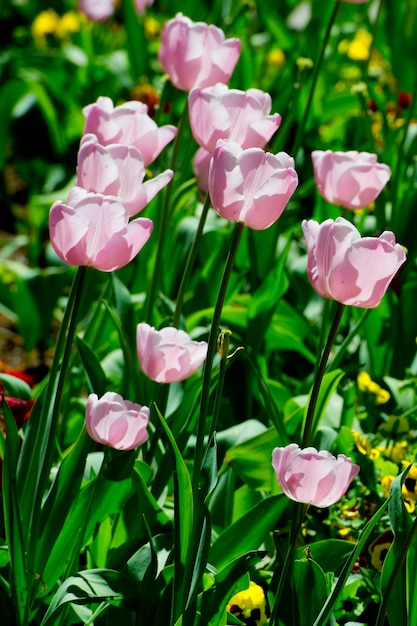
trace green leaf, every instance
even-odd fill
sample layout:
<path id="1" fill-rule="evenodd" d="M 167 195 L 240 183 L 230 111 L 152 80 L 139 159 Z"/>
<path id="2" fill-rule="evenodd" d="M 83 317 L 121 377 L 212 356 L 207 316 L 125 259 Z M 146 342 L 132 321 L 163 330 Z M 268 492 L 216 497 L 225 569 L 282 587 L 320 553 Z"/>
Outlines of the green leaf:
<path id="1" fill-rule="evenodd" d="M 16 423 L 12 413 L 3 395 L 2 406 L 6 429 L 5 447 L 2 476 L 3 490 L 3 501 L 5 532 L 9 550 L 11 574 L 11 585 L 13 601 L 15 606 L 17 626 L 23 625 L 27 599 L 27 568 L 25 559 L 26 549 L 16 487 L 16 476 L 20 445 Z"/>
<path id="2" fill-rule="evenodd" d="M 265 556 L 266 552 L 258 551 L 253 551 L 240 556 L 232 561 L 215 576 L 215 584 L 209 589 L 202 594 L 201 609 L 201 617 L 198 622 L 199 626 L 207 625 L 214 626 L 220 626 L 221 622 L 225 614 L 227 604 L 231 597 L 240 591 L 247 588 L 249 584 L 247 573 L 251 568 Z M 243 581 L 241 577 L 245 577 Z"/>
<path id="3" fill-rule="evenodd" d="M 336 390 L 339 383 L 346 373 L 339 369 L 326 373 L 324 376 L 321 384 L 317 402 L 312 432 L 313 432 L 312 439 L 314 439 L 314 436 L 318 429 L 320 422 L 324 415 L 327 406 L 333 394 Z M 306 404 L 306 413 L 308 408 L 309 403 Z"/>
<path id="4" fill-rule="evenodd" d="M 99 398 L 106 392 L 106 376 L 101 366 L 99 359 L 89 345 L 81 337 L 77 336 L 76 339 L 76 343 L 88 382 L 89 392 L 97 394 Z"/>
<path id="5" fill-rule="evenodd" d="M 294 561 L 293 574 L 294 586 L 296 601 L 299 611 L 299 617 L 298 626 L 310 626 L 318 615 L 327 597 L 326 579 L 323 571 L 317 563 L 309 557 Z"/>
<path id="6" fill-rule="evenodd" d="M 288 500 L 282 493 L 265 499 L 260 502 L 245 515 L 232 524 L 216 539 L 211 548 L 209 556 L 209 563 L 220 571 L 235 559 L 240 557 L 249 551 L 259 549 L 267 534 L 273 530 L 279 523 L 280 519 L 284 513 L 288 504 Z"/>
<path id="7" fill-rule="evenodd" d="M 60 614 L 69 603 L 82 604 L 98 603 L 105 601 L 111 603 L 135 599 L 137 595 L 137 586 L 134 581 L 122 574 L 113 570 L 102 569 L 80 571 L 77 576 L 72 576 L 65 581 L 59 588 L 52 601 L 41 623 L 41 626 L 53 626 Z"/>
<path id="8" fill-rule="evenodd" d="M 372 531 L 378 524 L 388 505 L 388 499 L 379 509 L 360 532 L 357 541 L 350 554 L 349 558 L 345 562 L 343 568 L 331 593 L 328 597 L 317 618 L 314 622 L 313 626 L 325 626 L 328 622 L 335 606 L 347 580 L 351 573 L 353 567 L 358 555 L 363 549 Z"/>
<path id="9" fill-rule="evenodd" d="M 291 239 L 289 239 L 285 248 L 280 255 L 278 261 L 271 270 L 253 295 L 248 308 L 248 342 L 256 352 L 261 346 L 278 302 L 289 287 L 289 281 L 285 271 L 285 264 L 287 256 L 291 243 Z"/>
<path id="10" fill-rule="evenodd" d="M 50 549 L 47 562 L 42 577 L 45 584 L 49 590 L 62 575 L 65 570 L 77 561 L 80 550 L 91 537 L 97 524 L 101 522 L 110 515 L 120 513 L 130 493 L 131 487 L 131 476 L 135 453 L 111 451 L 115 456 L 103 465 L 98 475 L 83 487 L 56 541 Z"/>
<path id="11" fill-rule="evenodd" d="M 352 550 L 352 542 L 338 539 L 329 539 L 312 543 L 309 547 L 312 559 L 320 565 L 321 569 L 327 572 L 333 572 L 337 574 L 342 567 Z M 297 558 L 303 558 L 305 547 L 297 549 Z"/>
<path id="12" fill-rule="evenodd" d="M 272 450 L 282 444 L 275 427 L 272 427 L 262 433 L 233 447 L 228 450 L 225 456 L 225 463 L 231 466 L 238 475 L 243 481 L 254 489 L 258 489 L 270 492 L 277 489 L 277 483 L 276 476 L 271 464 L 272 454 Z"/>
<path id="13" fill-rule="evenodd" d="M 28 400 L 32 399 L 32 391 L 30 387 L 26 382 L 15 376 L 3 373 L 0 373 L 0 380 L 3 384 L 6 396 Z"/>
<path id="14" fill-rule="evenodd" d="M 174 519 L 175 531 L 175 555 L 174 598 L 174 618 L 178 618 L 185 607 L 189 591 L 189 582 L 183 574 L 186 570 L 187 558 L 190 558 L 189 552 L 194 549 L 191 543 L 192 535 L 194 513 L 193 496 L 190 475 L 173 436 L 166 422 L 156 406 L 156 412 L 166 436 L 175 465 L 174 483 L 175 491 L 175 515 Z"/>
<path id="15" fill-rule="evenodd" d="M 51 554 L 51 548 L 55 543 L 62 530 L 67 522 L 67 518 L 78 496 L 83 475 L 87 455 L 91 441 L 85 429 L 76 443 L 63 459 L 47 496 L 42 506 L 40 521 L 40 527 L 42 531 L 37 543 L 37 556 L 35 569 L 39 572 L 44 570 L 45 565 Z"/>
<path id="16" fill-rule="evenodd" d="M 409 467 L 393 481 L 390 491 L 391 495 L 388 510 L 391 528 L 394 535 L 394 540 L 384 561 L 381 576 L 381 591 L 384 605 L 389 618 L 390 626 L 408 626 L 409 622 L 407 611 L 407 583 L 406 562 L 404 558 L 404 552 L 407 548 L 408 539 L 412 529 L 412 520 L 404 505 L 401 491 L 403 482 L 410 468 Z"/>

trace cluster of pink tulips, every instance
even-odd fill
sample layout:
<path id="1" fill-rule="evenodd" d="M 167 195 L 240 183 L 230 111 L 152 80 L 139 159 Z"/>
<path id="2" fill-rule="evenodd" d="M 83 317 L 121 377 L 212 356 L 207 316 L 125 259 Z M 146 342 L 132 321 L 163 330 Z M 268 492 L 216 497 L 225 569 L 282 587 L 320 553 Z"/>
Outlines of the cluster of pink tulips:
<path id="1" fill-rule="evenodd" d="M 271 97 L 258 89 L 243 91 L 226 87 L 240 54 L 240 41 L 226 38 L 220 29 L 190 20 L 180 14 L 165 25 L 158 58 L 163 69 L 177 88 L 187 92 L 191 131 L 199 146 L 193 165 L 199 188 L 209 193 L 212 205 L 219 216 L 257 230 L 268 228 L 280 217 L 299 183 L 293 158 L 284 152 L 273 154 L 263 149 L 281 124 L 281 115 L 271 112 Z M 76 183 L 65 204 L 57 201 L 50 210 L 50 235 L 52 244 L 59 257 L 68 264 L 91 266 L 103 271 L 113 271 L 129 263 L 138 253 L 151 235 L 153 225 L 149 219 L 136 216 L 171 179 L 174 172 L 167 170 L 144 183 L 145 169 L 174 137 L 177 130 L 172 126 L 157 127 L 143 104 L 130 102 L 114 108 L 110 99 L 103 97 L 84 109 L 86 122 L 78 156 Z M 392 279 L 406 259 L 404 251 L 391 232 L 384 232 L 378 237 L 362 237 L 350 220 L 341 217 L 321 223 L 304 219 L 302 227 L 308 250 L 307 275 L 316 293 L 345 305 L 369 308 L 378 306 Z M 340 499 L 360 469 L 347 458 L 309 447 L 301 449 L 295 443 L 273 450 L 273 466 L 284 494 L 296 501 L 325 508 Z M 317 188 L 326 201 L 347 210 L 365 209 L 380 193 L 390 178 L 390 168 L 377 162 L 376 155 L 354 151 L 338 152 L 315 150 L 312 155 Z M 207 342 L 193 342 L 184 331 L 169 327 L 157 330 L 145 322 L 137 326 L 137 352 L 142 372 L 157 383 L 179 382 L 192 375 L 207 356 Z M 94 394 L 88 398 L 86 420 L 88 433 L 97 441 L 122 450 L 134 448 L 146 442 L 149 409 L 125 400 L 113 392 L 99 399 Z"/>

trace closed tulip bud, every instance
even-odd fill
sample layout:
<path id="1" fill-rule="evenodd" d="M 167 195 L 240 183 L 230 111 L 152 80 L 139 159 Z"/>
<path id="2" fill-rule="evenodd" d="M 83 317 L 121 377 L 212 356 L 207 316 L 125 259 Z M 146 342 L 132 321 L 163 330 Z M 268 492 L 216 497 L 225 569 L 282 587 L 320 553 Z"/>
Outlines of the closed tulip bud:
<path id="1" fill-rule="evenodd" d="M 378 237 L 361 237 L 357 229 L 346 219 L 340 217 L 335 220 L 328 219 L 320 225 L 315 220 L 303 221 L 302 227 L 308 250 L 307 273 L 311 284 L 317 293 L 346 305 L 369 308 L 378 306 L 390 283 L 406 258 L 403 248 L 396 242 L 394 234 L 386 230 Z"/>
<path id="2" fill-rule="evenodd" d="M 140 369 L 151 379 L 159 383 L 169 383 L 181 381 L 191 376 L 198 368 L 206 358 L 208 345 L 205 341 L 198 342 L 191 340 L 188 334 L 173 327 L 167 327 L 157 330 L 146 323 L 140 323 L 137 327 L 137 350 Z"/>
<path id="3" fill-rule="evenodd" d="M 128 146 L 120 144 L 110 144 L 106 146 L 99 144 L 96 135 L 89 134 L 82 137 L 78 158 L 76 186 L 81 187 L 87 191 L 112 196 L 118 196 L 123 202 L 130 217 L 132 217 L 141 211 L 165 185 L 169 183 L 173 175 L 173 170 L 168 170 L 143 183 L 145 175 L 145 168 L 142 153 L 133 146 Z"/>
<path id="4" fill-rule="evenodd" d="M 239 39 L 234 38 L 226 39 L 222 30 L 215 26 L 200 22 L 195 23 L 181 14 L 177 14 L 177 16 L 166 23 L 161 34 L 161 45 L 158 54 L 158 58 L 163 70 L 167 73 L 174 86 L 183 91 L 189 91 L 194 87 L 206 87 L 214 85 L 219 82 L 227 83 L 231 76 L 239 57 L 241 45 Z"/>
<path id="5" fill-rule="evenodd" d="M 149 408 L 123 399 L 119 394 L 112 392 L 107 392 L 99 399 L 96 394 L 90 394 L 87 400 L 86 415 L 86 429 L 91 438 L 98 442 L 119 450 L 130 450 L 142 445 L 148 438 L 147 426 L 149 421 L 150 412 Z"/>
<path id="6" fill-rule="evenodd" d="M 352 480 L 359 472 L 359 466 L 352 463 L 351 459 L 342 454 L 336 457 L 326 450 L 318 451 L 312 446 L 301 450 L 297 444 L 293 443 L 281 448 L 273 449 L 272 464 L 282 490 L 289 498 L 297 502 L 313 505 L 320 508 L 328 507 L 338 501 L 346 492 Z"/>
<path id="7" fill-rule="evenodd" d="M 95 193 L 90 193 L 78 187 L 74 187 L 70 193 L 66 205 L 59 201 L 51 207 L 49 218 L 50 237 L 52 246 L 59 257 L 66 263 L 77 266 L 91 266 L 102 271 L 113 271 L 126 265 L 135 257 L 150 237 L 153 227 L 152 221 L 145 218 L 139 218 L 129 221 L 129 214 L 119 198 Z"/>
<path id="8" fill-rule="evenodd" d="M 113 15 L 115 8 L 115 0 L 79 0 L 78 6 L 79 10 L 87 16 L 90 20 L 98 22 L 104 21 Z"/>
<path id="9" fill-rule="evenodd" d="M 378 163 L 376 155 L 366 152 L 360 153 L 356 151 L 338 152 L 316 150 L 312 153 L 315 181 L 320 194 L 330 203 L 348 209 L 363 209 L 375 200 L 390 179 L 391 171 L 387 165 Z"/>
<path id="10" fill-rule="evenodd" d="M 89 105 L 82 110 L 86 119 L 84 134 L 94 134 L 101 145 L 106 146 L 112 144 L 122 144 L 126 146 L 133 146 L 141 152 L 145 167 L 154 161 L 168 143 L 175 137 L 177 130 L 174 126 L 168 125 L 159 127 L 148 114 L 147 106 L 143 102 L 131 101 L 114 107 L 111 99 L 107 97 L 99 97 L 96 103 Z"/>
<path id="11" fill-rule="evenodd" d="M 294 167 L 294 160 L 287 154 L 283 152 L 274 155 L 259 148 L 251 148 L 244 150 L 236 143 L 226 140 L 219 140 L 210 163 L 209 178 L 209 191 L 212 204 L 219 215 L 229 220 L 242 223 L 256 230 L 266 229 L 279 218 L 290 199 L 298 184 L 298 177 Z"/>

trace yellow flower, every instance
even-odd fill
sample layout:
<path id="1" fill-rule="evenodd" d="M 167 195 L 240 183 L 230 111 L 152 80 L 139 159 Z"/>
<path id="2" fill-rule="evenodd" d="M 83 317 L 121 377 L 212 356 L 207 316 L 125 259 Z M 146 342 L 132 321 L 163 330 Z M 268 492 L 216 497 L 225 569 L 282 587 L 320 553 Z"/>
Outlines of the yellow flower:
<path id="1" fill-rule="evenodd" d="M 378 448 L 373 448 L 371 444 L 365 435 L 361 435 L 356 431 L 352 431 L 356 446 L 359 452 L 364 455 L 371 459 L 375 459 L 380 456 L 380 452 Z"/>
<path id="2" fill-rule="evenodd" d="M 417 498 L 417 466 L 413 464 L 410 469 L 405 479 L 403 484 L 402 489 L 403 496 L 407 497 L 407 499 L 416 500 Z M 407 461 L 402 461 L 403 465 L 407 466 L 408 465 Z"/>
<path id="3" fill-rule="evenodd" d="M 368 373 L 364 371 L 360 371 L 357 377 L 357 381 L 358 387 L 360 391 L 364 392 L 368 390 L 369 383 L 372 382 L 371 379 L 370 375 Z"/>
<path id="4" fill-rule="evenodd" d="M 367 392 L 373 395 L 375 404 L 384 404 L 388 402 L 391 396 L 389 392 L 373 381 L 368 373 L 364 371 L 358 373 L 357 379 L 358 389 L 363 392 Z"/>
<path id="5" fill-rule="evenodd" d="M 385 498 L 389 497 L 391 485 L 394 480 L 395 477 L 391 475 L 387 475 L 382 477 L 380 481 L 382 485 L 383 489 L 383 494 Z"/>
<path id="6" fill-rule="evenodd" d="M 235 616 L 246 624 L 261 626 L 265 623 L 266 619 L 265 609 L 266 603 L 264 592 L 262 588 L 251 580 L 249 589 L 238 593 L 232 597 L 227 606 L 227 611 Z"/>
<path id="7" fill-rule="evenodd" d="M 407 450 L 408 445 L 407 441 L 401 441 L 393 444 L 389 444 L 385 447 L 379 447 L 383 454 L 385 458 L 392 460 L 394 463 L 398 463 L 402 462 L 405 457 Z"/>
<path id="8" fill-rule="evenodd" d="M 148 39 L 152 39 L 156 38 L 159 34 L 161 29 L 159 22 L 154 18 L 149 16 L 147 16 L 144 21 L 144 28 L 146 36 Z"/>
<path id="9" fill-rule="evenodd" d="M 372 36 L 367 30 L 359 29 L 355 35 L 353 41 L 343 40 L 339 43 L 338 50 L 339 54 L 346 54 L 351 60 L 360 61 L 364 61 L 368 60 L 372 43 Z"/>
<path id="10" fill-rule="evenodd" d="M 387 530 L 377 537 L 377 539 L 369 546 L 369 551 L 371 555 L 371 561 L 375 568 L 380 571 L 388 551 L 392 544 L 393 540 L 393 534 L 391 530 Z"/>
<path id="11" fill-rule="evenodd" d="M 268 53 L 266 57 L 266 61 L 267 65 L 279 68 L 283 67 L 285 63 L 285 55 L 282 49 L 274 48 Z"/>
<path id="12" fill-rule="evenodd" d="M 64 14 L 61 19 L 58 26 L 56 35 L 61 38 L 65 38 L 69 34 L 79 32 L 81 23 L 81 14 L 75 11 L 69 11 Z"/>
<path id="13" fill-rule="evenodd" d="M 40 13 L 39 13 L 33 22 L 31 28 L 34 39 L 39 43 L 44 43 L 48 35 L 55 35 L 56 32 L 59 26 L 60 18 L 58 14 L 52 9 L 49 9 Z"/>

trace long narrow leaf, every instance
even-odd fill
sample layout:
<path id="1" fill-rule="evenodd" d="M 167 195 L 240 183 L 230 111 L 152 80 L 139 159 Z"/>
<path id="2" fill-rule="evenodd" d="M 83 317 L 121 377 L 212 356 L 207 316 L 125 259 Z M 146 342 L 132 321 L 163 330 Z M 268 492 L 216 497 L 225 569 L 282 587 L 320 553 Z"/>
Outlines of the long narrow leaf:
<path id="1" fill-rule="evenodd" d="M 27 569 L 25 559 L 26 550 L 16 488 L 16 476 L 20 445 L 17 427 L 13 414 L 3 396 L 2 403 L 7 435 L 6 434 L 3 468 L 3 502 L 6 539 L 8 544 L 11 568 L 11 582 L 12 594 L 15 605 L 17 625 L 23 624 L 27 600 Z"/>
<path id="2" fill-rule="evenodd" d="M 190 549 L 192 549 L 191 540 L 194 512 L 192 489 L 190 475 L 173 436 L 166 422 L 156 406 L 157 414 L 168 441 L 175 465 L 174 483 L 175 487 L 175 500 L 176 504 L 175 511 L 175 560 L 174 593 L 173 603 L 174 609 L 174 618 L 177 619 L 184 609 L 189 592 L 190 582 L 184 576 L 188 554 Z"/>
<path id="3" fill-rule="evenodd" d="M 357 542 L 354 547 L 349 558 L 345 564 L 334 588 L 323 607 L 313 625 L 314 626 L 324 626 L 330 618 L 332 612 L 336 603 L 351 572 L 357 557 L 363 548 L 368 538 L 372 531 L 379 522 L 388 505 L 389 498 L 373 516 L 359 534 Z"/>

